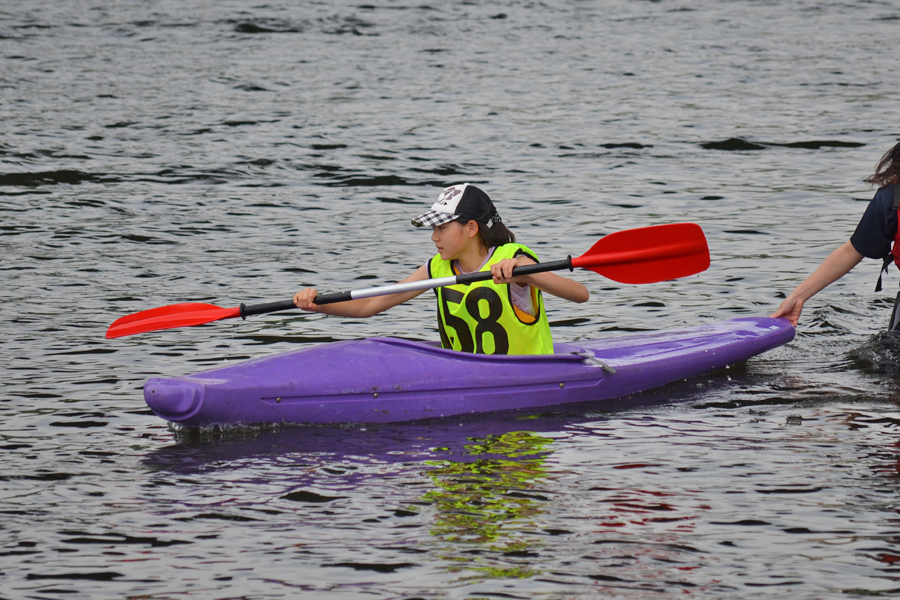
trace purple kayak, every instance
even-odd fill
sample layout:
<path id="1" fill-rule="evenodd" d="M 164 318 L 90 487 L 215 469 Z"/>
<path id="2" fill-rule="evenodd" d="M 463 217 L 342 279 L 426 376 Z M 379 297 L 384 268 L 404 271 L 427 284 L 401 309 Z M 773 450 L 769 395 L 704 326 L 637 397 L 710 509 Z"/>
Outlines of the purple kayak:
<path id="1" fill-rule="evenodd" d="M 611 337 L 574 343 L 556 343 L 553 356 L 503 356 L 468 354 L 444 349 L 435 344 L 391 338 L 373 338 L 325 344 L 176 378 L 150 378 L 143 393 L 150 410 L 162 418 L 191 427 L 259 423 L 379 423 L 407 421 L 464 414 L 558 406 L 571 403 L 596 402 L 601 410 L 604 402 L 724 368 L 791 341 L 795 331 L 787 320 L 758 317 L 729 320 L 700 326 Z"/>

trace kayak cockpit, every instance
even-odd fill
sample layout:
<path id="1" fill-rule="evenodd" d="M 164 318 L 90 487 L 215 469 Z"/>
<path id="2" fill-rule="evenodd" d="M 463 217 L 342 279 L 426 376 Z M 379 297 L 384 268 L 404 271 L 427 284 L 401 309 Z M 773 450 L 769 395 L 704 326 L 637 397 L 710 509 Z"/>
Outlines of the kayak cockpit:
<path id="1" fill-rule="evenodd" d="M 586 361 L 584 354 L 591 352 L 583 347 L 565 343 L 554 343 L 554 354 L 536 355 L 508 355 L 476 354 L 441 348 L 439 342 L 422 342 L 390 337 L 374 337 L 367 340 L 377 343 L 452 360 L 486 362 L 490 364 L 504 363 L 527 364 L 531 363 L 568 364 Z"/>

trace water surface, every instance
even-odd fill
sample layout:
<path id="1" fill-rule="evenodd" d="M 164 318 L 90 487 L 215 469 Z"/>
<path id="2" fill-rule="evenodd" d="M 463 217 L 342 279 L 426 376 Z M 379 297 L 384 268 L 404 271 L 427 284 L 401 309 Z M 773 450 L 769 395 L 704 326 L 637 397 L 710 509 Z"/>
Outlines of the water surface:
<path id="1" fill-rule="evenodd" d="M 246 429 L 225 434 L 172 431 L 145 408 L 140 391 L 148 376 L 172 376 L 320 342 L 384 335 L 436 340 L 430 295 L 364 322 L 292 312 L 107 341 L 104 329 L 123 314 L 176 302 L 203 301 L 225 306 L 285 299 L 305 285 L 336 291 L 399 281 L 433 254 L 428 235 L 408 225 L 446 185 L 467 180 L 486 189 L 520 239 L 549 261 L 583 253 L 601 236 L 622 229 L 679 221 L 701 223 L 713 252 L 710 270 L 687 279 L 648 286 L 623 286 L 586 272 L 572 274 L 593 293 L 587 306 L 547 300 L 555 340 L 568 341 L 768 314 L 830 251 L 848 238 L 873 191 L 862 181 L 900 136 L 896 123 L 900 75 L 892 49 L 900 10 L 891 2 L 588 1 L 416 3 L 386 0 L 378 3 L 24 2 L 0 8 L 0 242 L 5 333 L 0 349 L 4 377 L 0 407 L 0 543 L 3 598 L 356 597 L 399 598 L 761 597 L 815 598 L 897 594 L 899 560 L 896 341 L 878 336 L 888 322 L 897 273 L 875 294 L 878 265 L 870 260 L 808 303 L 795 342 L 726 371 L 636 397 L 633 410 L 608 411 L 601 405 L 550 413 L 489 416 L 386 427 Z"/>

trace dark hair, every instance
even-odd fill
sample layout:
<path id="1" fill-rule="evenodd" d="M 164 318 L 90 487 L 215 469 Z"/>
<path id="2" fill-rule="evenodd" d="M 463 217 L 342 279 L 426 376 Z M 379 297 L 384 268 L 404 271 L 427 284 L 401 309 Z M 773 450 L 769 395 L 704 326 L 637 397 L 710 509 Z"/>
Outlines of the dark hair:
<path id="1" fill-rule="evenodd" d="M 485 224 L 479 221 L 475 221 L 478 225 L 478 233 L 485 248 L 498 247 L 504 244 L 515 242 L 515 235 L 504 225 L 502 221 L 498 220 L 493 222 L 492 226 L 488 228 Z M 470 220 L 458 219 L 457 222 L 464 226 Z"/>
<path id="2" fill-rule="evenodd" d="M 865 180 L 865 182 L 882 187 L 887 185 L 900 183 L 900 142 L 886 152 L 877 164 L 875 173 Z"/>

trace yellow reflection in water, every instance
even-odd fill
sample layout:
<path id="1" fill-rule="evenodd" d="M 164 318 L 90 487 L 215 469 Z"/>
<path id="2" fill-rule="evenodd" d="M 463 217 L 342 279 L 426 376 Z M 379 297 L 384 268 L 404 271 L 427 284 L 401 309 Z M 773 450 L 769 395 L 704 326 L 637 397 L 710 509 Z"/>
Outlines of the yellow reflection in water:
<path id="1" fill-rule="evenodd" d="M 447 553 L 442 557 L 449 560 L 468 563 L 452 570 L 472 569 L 494 577 L 529 577 L 537 573 L 530 561 L 528 550 L 536 547 L 535 518 L 544 512 L 542 505 L 550 499 L 534 490 L 546 476 L 545 459 L 553 438 L 542 437 L 532 432 L 521 431 L 470 439 L 473 443 L 465 446 L 466 457 L 481 457 L 473 459 L 428 461 L 435 468 L 428 473 L 437 488 L 426 493 L 423 499 L 435 507 L 438 512 L 430 533 L 448 543 Z M 506 554 L 497 561 L 476 551 L 497 552 Z M 521 558 L 527 559 L 529 564 L 522 564 Z"/>

